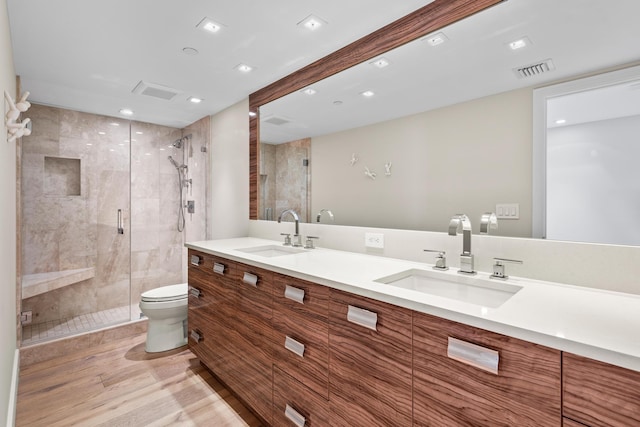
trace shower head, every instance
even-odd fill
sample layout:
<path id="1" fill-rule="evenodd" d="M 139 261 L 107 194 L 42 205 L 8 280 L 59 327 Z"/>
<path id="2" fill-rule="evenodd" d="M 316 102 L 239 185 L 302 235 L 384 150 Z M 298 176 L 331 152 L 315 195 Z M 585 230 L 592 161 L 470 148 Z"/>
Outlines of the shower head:
<path id="1" fill-rule="evenodd" d="M 180 138 L 172 143 L 172 146 L 179 149 L 182 148 L 182 138 Z"/>

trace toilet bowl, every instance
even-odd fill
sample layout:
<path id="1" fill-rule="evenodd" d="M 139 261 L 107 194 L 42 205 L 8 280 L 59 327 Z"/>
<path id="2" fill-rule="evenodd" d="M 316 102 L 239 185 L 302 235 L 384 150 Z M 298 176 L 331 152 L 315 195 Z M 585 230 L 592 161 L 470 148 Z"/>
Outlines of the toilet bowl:
<path id="1" fill-rule="evenodd" d="M 187 341 L 188 285 L 184 283 L 156 288 L 142 293 L 139 305 L 141 311 L 148 319 L 148 325 L 145 351 L 151 353 L 166 351 L 185 345 Z"/>

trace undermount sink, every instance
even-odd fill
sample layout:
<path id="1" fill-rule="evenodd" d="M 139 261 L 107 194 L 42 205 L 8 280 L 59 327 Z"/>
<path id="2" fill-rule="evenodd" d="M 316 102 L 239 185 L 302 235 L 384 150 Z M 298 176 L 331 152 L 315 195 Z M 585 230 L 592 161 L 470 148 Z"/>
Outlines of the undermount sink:
<path id="1" fill-rule="evenodd" d="M 266 245 L 262 246 L 252 247 L 236 249 L 238 251 L 250 254 L 255 255 L 266 257 L 276 257 L 297 254 L 305 251 L 304 249 L 295 247 L 274 245 Z"/>
<path id="2" fill-rule="evenodd" d="M 379 283 L 460 301 L 490 308 L 497 308 L 523 288 L 523 287 L 496 280 L 481 278 L 476 276 L 454 275 L 433 271 L 417 269 L 412 269 L 374 280 Z"/>

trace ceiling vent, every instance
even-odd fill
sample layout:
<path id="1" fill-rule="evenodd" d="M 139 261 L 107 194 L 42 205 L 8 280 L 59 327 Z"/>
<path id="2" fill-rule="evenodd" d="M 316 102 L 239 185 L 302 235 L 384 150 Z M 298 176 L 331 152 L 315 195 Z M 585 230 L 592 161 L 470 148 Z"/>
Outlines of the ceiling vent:
<path id="1" fill-rule="evenodd" d="M 181 91 L 161 85 L 150 83 L 144 81 L 140 81 L 132 91 L 134 93 L 153 97 L 165 100 L 171 100 L 177 95 L 181 93 Z"/>
<path id="2" fill-rule="evenodd" d="M 290 120 L 285 118 L 273 115 L 271 115 L 262 120 L 263 122 L 278 126 L 280 126 L 291 122 Z"/>
<path id="3" fill-rule="evenodd" d="M 527 78 L 532 77 L 551 71 L 555 70 L 555 66 L 550 58 L 543 61 L 514 69 L 514 71 L 519 78 Z"/>

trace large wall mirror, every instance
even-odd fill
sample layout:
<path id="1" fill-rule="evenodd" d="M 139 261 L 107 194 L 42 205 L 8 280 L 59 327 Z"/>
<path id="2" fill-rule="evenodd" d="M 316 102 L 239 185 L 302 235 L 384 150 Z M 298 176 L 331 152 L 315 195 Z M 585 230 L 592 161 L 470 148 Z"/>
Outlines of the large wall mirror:
<path id="1" fill-rule="evenodd" d="M 609 2 L 574 0 L 516 0 L 485 2 L 435 0 L 403 22 L 408 32 L 380 30 L 367 43 L 381 47 L 340 51 L 250 96 L 251 110 L 260 114 L 251 120 L 251 219 L 276 219 L 281 211 L 292 207 L 307 221 L 315 221 L 321 209 L 332 210 L 334 224 L 437 231 L 446 231 L 450 215 L 463 212 L 470 216 L 477 232 L 481 213 L 504 209 L 496 235 L 525 237 L 547 237 L 535 228 L 533 199 L 538 183 L 534 183 L 533 162 L 533 93 L 536 88 L 637 64 L 640 56 L 636 41 L 640 38 L 640 28 L 634 20 L 640 11 L 640 3 L 633 0 L 616 0 Z M 417 32 L 411 22 L 425 24 Z M 331 221 L 330 215 L 322 215 L 321 222 Z"/>

